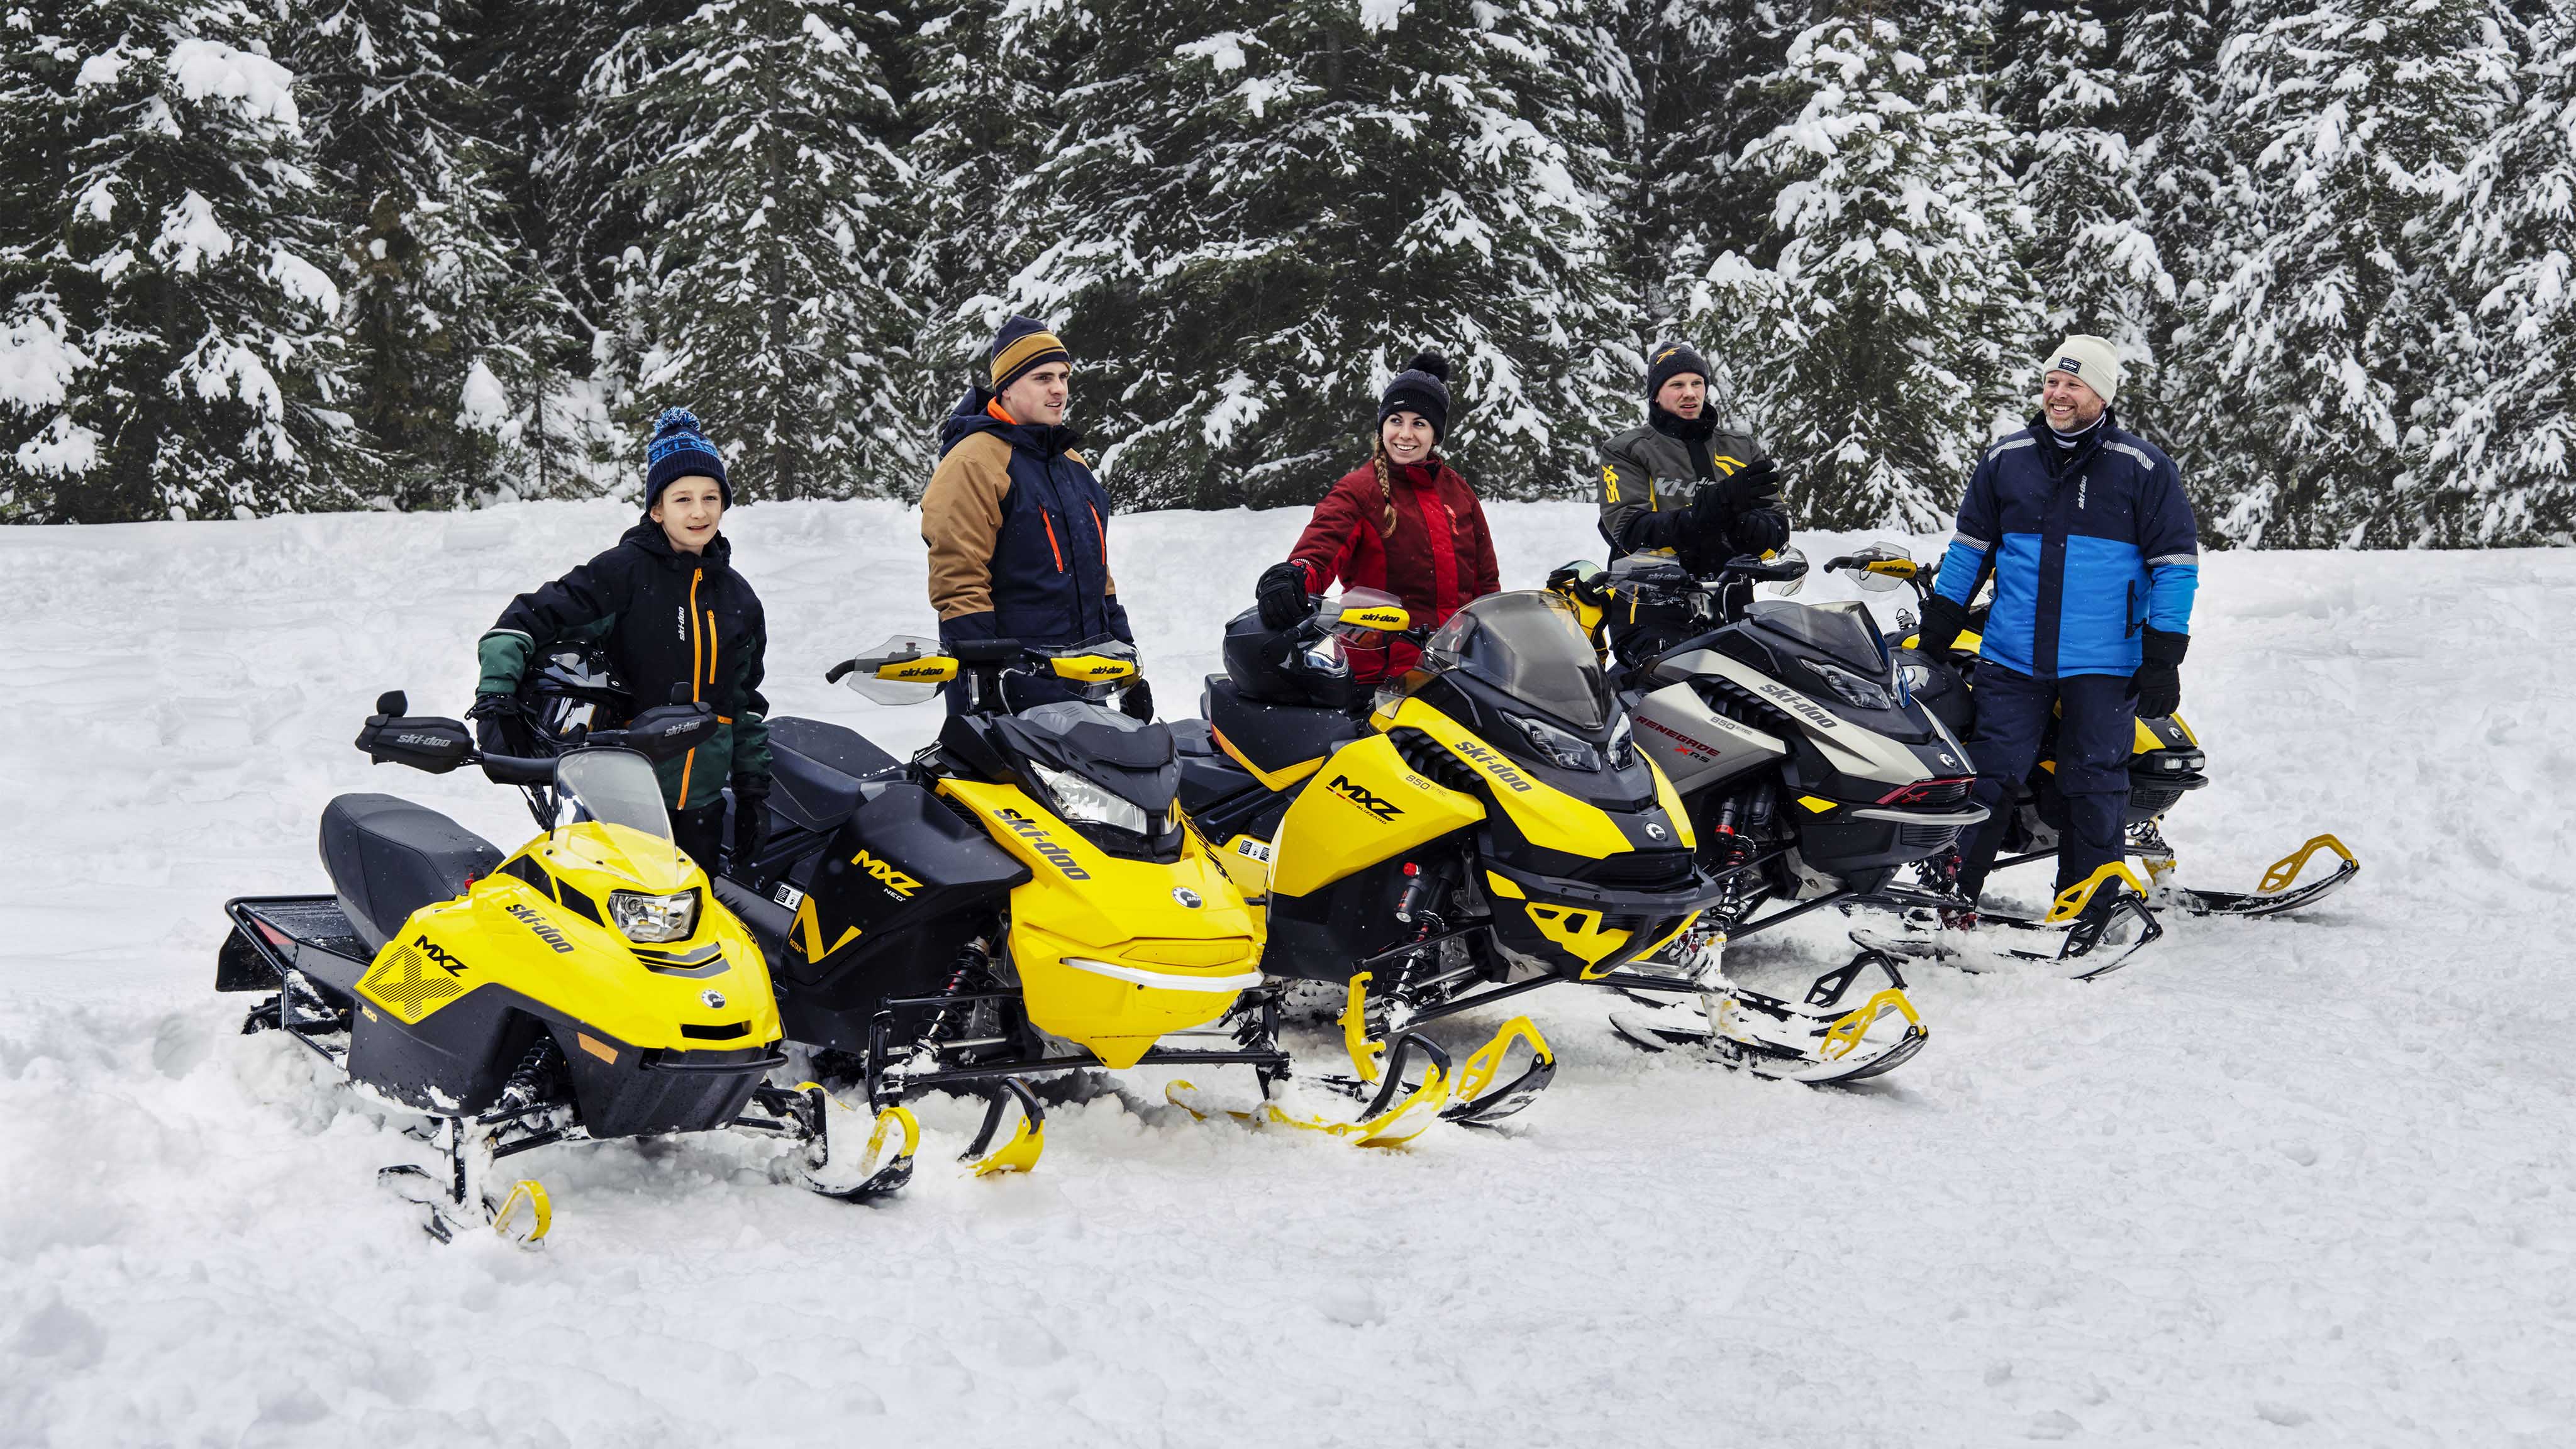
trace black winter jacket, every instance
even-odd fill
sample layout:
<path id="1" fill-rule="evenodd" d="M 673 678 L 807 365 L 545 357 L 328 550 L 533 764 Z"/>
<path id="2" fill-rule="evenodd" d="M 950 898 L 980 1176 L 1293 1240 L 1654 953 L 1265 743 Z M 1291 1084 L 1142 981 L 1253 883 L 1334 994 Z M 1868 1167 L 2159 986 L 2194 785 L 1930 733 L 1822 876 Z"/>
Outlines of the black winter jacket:
<path id="1" fill-rule="evenodd" d="M 552 643 L 574 636 L 600 639 L 642 709 L 680 699 L 712 703 L 721 723 L 711 741 L 657 767 L 667 803 L 676 811 L 713 806 L 730 776 L 766 779 L 770 771 L 765 699 L 760 692 L 766 640 L 763 607 L 747 582 L 729 565 L 730 543 L 719 534 L 701 555 L 687 556 L 673 549 L 660 526 L 647 520 L 629 529 L 615 546 L 536 591 L 515 597 L 480 643 L 480 694 L 516 692 L 530 659 Z"/>

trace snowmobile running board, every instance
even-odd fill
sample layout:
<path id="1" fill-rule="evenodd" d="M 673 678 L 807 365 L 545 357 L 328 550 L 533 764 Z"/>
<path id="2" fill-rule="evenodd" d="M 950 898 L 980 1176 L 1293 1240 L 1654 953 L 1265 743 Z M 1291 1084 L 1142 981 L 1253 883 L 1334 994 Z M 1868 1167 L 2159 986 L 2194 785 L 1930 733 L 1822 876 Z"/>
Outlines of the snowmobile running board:
<path id="1" fill-rule="evenodd" d="M 873 1103 L 881 1108 L 923 1091 L 1031 1076 L 1090 1070 L 1111 1071 L 1096 1055 L 1090 1053 L 918 1070 L 888 1065 L 896 1010 L 945 1009 L 982 1002 L 1006 1002 L 1016 999 L 1006 992 L 887 999 L 871 1024 L 865 1086 Z M 1147 1048 L 1137 1066 L 1247 1065 L 1265 1079 L 1287 1074 L 1290 1055 L 1276 1046 L 1243 1046 L 1232 1049 L 1178 1049 L 1157 1045 Z M 1275 1022 L 1265 1022 L 1263 1037 L 1275 1042 Z M 954 1048 L 958 1043 L 936 1044 Z"/>

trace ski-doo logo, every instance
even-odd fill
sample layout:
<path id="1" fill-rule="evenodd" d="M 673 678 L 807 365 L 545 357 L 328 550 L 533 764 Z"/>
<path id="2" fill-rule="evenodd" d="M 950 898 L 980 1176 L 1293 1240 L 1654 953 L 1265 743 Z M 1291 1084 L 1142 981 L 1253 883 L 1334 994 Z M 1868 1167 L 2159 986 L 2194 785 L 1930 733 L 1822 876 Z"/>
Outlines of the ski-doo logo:
<path id="1" fill-rule="evenodd" d="M 1776 700 L 1791 712 L 1821 729 L 1831 730 L 1838 727 L 1840 722 L 1822 707 L 1795 691 L 1773 681 L 1762 681 L 1759 686 L 1760 692 Z"/>
<path id="2" fill-rule="evenodd" d="M 1083 881 L 1091 879 L 1088 871 L 1082 868 L 1070 851 L 1053 841 L 1048 831 L 1026 816 L 1011 808 L 1004 807 L 998 812 L 1004 824 L 1025 840 L 1034 852 L 1044 858 L 1069 880 Z"/>
<path id="3" fill-rule="evenodd" d="M 441 747 L 453 744 L 452 740 L 444 736 L 413 733 L 406 733 L 396 737 L 396 743 L 407 745 Z"/>
<path id="4" fill-rule="evenodd" d="M 891 864 L 873 856 L 863 848 L 852 858 L 852 863 L 865 871 L 895 894 L 907 898 L 911 897 L 920 886 L 919 880 L 894 868 Z"/>
<path id="5" fill-rule="evenodd" d="M 567 954 L 573 952 L 574 946 L 538 912 L 524 905 L 513 903 L 504 907 L 505 911 L 525 924 L 557 954 Z"/>
<path id="6" fill-rule="evenodd" d="M 880 677 L 896 680 L 942 674 L 942 666 L 935 662 L 889 666 L 879 671 Z"/>
<path id="7" fill-rule="evenodd" d="M 1382 821 L 1391 821 L 1405 812 L 1397 805 L 1348 780 L 1346 776 L 1338 774 L 1326 786 L 1331 792 L 1355 805 Z"/>
<path id="8" fill-rule="evenodd" d="M 1533 788 L 1530 782 L 1498 754 L 1470 738 L 1459 741 L 1455 747 L 1460 754 L 1481 766 L 1501 783 L 1517 793 L 1527 793 Z"/>

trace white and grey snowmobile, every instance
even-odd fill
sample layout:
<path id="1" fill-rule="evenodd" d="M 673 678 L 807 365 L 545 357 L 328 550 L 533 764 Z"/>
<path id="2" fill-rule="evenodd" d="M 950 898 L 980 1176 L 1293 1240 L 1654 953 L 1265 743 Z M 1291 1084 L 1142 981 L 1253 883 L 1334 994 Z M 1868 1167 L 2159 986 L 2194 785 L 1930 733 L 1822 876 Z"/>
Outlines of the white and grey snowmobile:
<path id="1" fill-rule="evenodd" d="M 1613 1019 L 1625 1037 L 1651 1048 L 1698 1036 L 1757 1072 L 1812 1081 L 1856 1080 L 1892 1069 L 1917 1052 L 1929 1035 L 1907 999 L 1895 960 L 1871 949 L 1818 979 L 1794 1002 L 1749 990 L 1725 976 L 1723 947 L 1824 907 L 1934 908 L 1945 901 L 1898 883 L 1899 870 L 1951 845 L 1960 830 L 1986 817 L 1965 799 L 1974 777 L 1956 737 L 1903 694 L 1884 643 L 1862 605 L 1751 601 L 1731 620 L 1722 601 L 1753 581 L 1796 585 L 1807 567 L 1794 549 L 1776 560 L 1738 558 L 1705 580 L 1668 558 L 1636 555 L 1607 573 L 1583 564 L 1559 570 L 1550 581 L 1584 609 L 1592 625 L 1629 610 L 1700 624 L 1701 631 L 1640 662 L 1620 683 L 1641 746 L 1671 781 L 1691 819 L 1702 866 L 1727 892 L 1662 958 L 1677 989 L 1701 992 L 1711 1025 L 1702 1031 L 1630 1014 Z M 1850 1020 L 1857 1000 L 1869 1017 L 1856 1033 Z"/>

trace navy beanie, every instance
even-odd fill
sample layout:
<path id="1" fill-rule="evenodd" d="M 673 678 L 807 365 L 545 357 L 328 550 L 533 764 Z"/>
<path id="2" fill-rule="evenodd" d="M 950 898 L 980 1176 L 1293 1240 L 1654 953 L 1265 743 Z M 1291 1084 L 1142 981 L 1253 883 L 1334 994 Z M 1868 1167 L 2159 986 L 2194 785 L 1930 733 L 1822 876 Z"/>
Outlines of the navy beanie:
<path id="1" fill-rule="evenodd" d="M 658 419 L 648 453 L 648 472 L 642 505 L 648 517 L 662 490 L 681 478 L 694 475 L 713 477 L 719 484 L 724 506 L 733 507 L 733 497 L 723 461 L 712 442 L 703 434 L 699 420 L 686 407 L 667 408 Z"/>
<path id="2" fill-rule="evenodd" d="M 1393 378 L 1382 395 L 1377 418 L 1381 428 L 1386 419 L 1400 411 L 1411 411 L 1432 423 L 1436 441 L 1445 439 L 1451 405 L 1447 381 L 1451 369 L 1445 358 L 1434 352 L 1420 352 Z"/>
<path id="3" fill-rule="evenodd" d="M 1687 374 L 1700 376 L 1705 383 L 1710 377 L 1710 368 L 1703 356 L 1686 343 L 1670 343 L 1656 349 L 1647 374 L 1646 393 L 1650 401 L 1659 393 L 1663 385 L 1674 377 Z"/>

